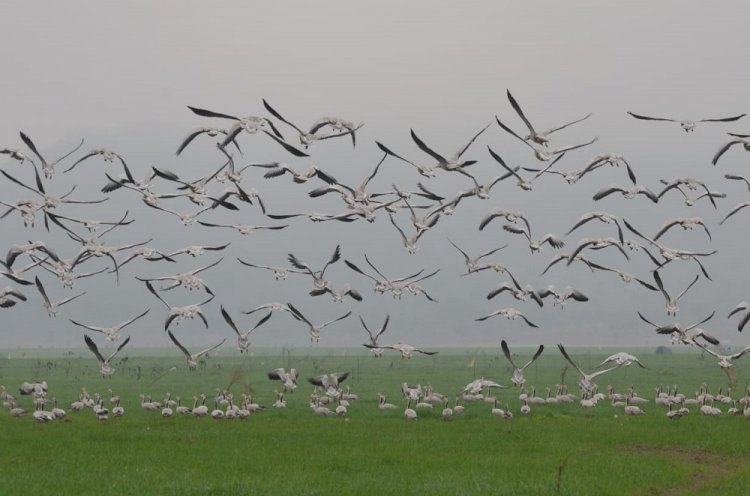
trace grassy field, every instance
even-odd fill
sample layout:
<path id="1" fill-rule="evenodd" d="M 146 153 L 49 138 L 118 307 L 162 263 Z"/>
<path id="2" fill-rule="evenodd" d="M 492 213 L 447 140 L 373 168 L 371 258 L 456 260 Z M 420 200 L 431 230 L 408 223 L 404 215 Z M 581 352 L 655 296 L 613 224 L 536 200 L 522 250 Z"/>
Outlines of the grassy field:
<path id="1" fill-rule="evenodd" d="M 437 405 L 433 411 L 421 409 L 415 423 L 404 420 L 401 382 L 431 384 L 436 391 L 453 396 L 467 383 L 479 376 L 510 385 L 510 368 L 498 350 L 443 350 L 440 355 L 403 360 L 389 356 L 377 360 L 359 350 L 272 350 L 248 357 L 230 356 L 209 359 L 203 369 L 190 373 L 179 356 L 158 357 L 159 351 L 135 352 L 119 363 L 112 379 L 101 379 L 96 362 L 81 350 L 1 354 L 0 383 L 18 398 L 17 389 L 22 381 L 47 380 L 50 394 L 66 410 L 82 388 L 108 398 L 110 389 L 122 396 L 125 416 L 100 423 L 90 410 L 68 414 L 67 419 L 39 425 L 30 417 L 12 418 L 5 409 L 0 410 L 0 473 L 3 494 L 330 494 L 333 490 L 345 494 L 635 494 L 746 494 L 750 484 L 750 447 L 745 441 L 750 425 L 743 416 L 703 417 L 696 411 L 678 421 L 668 421 L 665 408 L 646 403 L 644 416 L 630 417 L 606 402 L 590 410 L 576 404 L 535 406 L 528 418 L 520 415 L 517 388 L 496 392 L 502 406 L 507 402 L 515 418 L 506 420 L 490 415 L 491 403 L 468 403 L 464 414 L 444 421 Z M 671 356 L 633 349 L 648 368 L 622 368 L 601 377 L 598 385 L 623 391 L 632 384 L 641 396 L 653 398 L 655 387 L 676 385 L 689 396 L 705 381 L 715 394 L 721 386 L 726 391 L 729 378 L 709 356 L 703 359 L 694 350 L 677 349 Z M 168 391 L 190 406 L 194 395 L 204 393 L 212 399 L 217 390 L 229 387 L 235 395 L 252 391 L 256 400 L 270 408 L 243 421 L 218 421 L 190 416 L 168 418 L 140 409 L 140 393 L 161 400 Z M 307 407 L 311 387 L 302 378 L 339 370 L 352 372 L 345 384 L 362 398 L 351 403 L 348 417 L 317 417 Z M 538 394 L 560 382 L 564 361 L 556 349 L 547 349 L 538 364 L 527 369 L 528 386 L 536 385 Z M 287 409 L 270 409 L 279 385 L 264 376 L 275 367 L 297 367 L 302 375 L 296 392 L 287 396 Z M 608 350 L 568 350 L 586 371 L 603 359 Z M 742 396 L 750 371 L 740 359 L 734 370 L 735 398 Z M 378 391 L 400 407 L 388 413 L 377 408 Z M 577 373 L 568 368 L 564 381 L 577 393 Z M 532 350 L 519 350 L 519 362 L 527 358 Z M 22 397 L 21 406 L 31 410 L 29 397 Z"/>

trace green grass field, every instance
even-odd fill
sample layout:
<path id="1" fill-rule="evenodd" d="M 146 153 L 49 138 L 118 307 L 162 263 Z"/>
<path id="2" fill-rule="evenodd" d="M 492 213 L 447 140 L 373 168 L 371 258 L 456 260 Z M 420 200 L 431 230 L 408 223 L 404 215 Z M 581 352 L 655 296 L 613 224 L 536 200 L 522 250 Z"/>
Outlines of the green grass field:
<path id="1" fill-rule="evenodd" d="M 590 410 L 576 404 L 535 406 L 527 418 L 519 413 L 518 389 L 509 388 L 495 393 L 504 407 L 506 401 L 515 415 L 511 421 L 492 416 L 488 402 L 466 403 L 466 413 L 444 421 L 437 404 L 434 410 L 420 410 L 417 422 L 405 421 L 400 389 L 401 382 L 431 384 L 436 391 L 453 396 L 475 377 L 485 377 L 510 386 L 510 368 L 499 350 L 444 350 L 435 357 L 418 356 L 408 361 L 388 356 L 377 360 L 359 350 L 261 350 L 251 357 L 225 356 L 209 359 L 202 370 L 189 372 L 179 355 L 159 356 L 160 350 L 132 351 L 127 360 L 116 362 L 113 379 L 101 379 L 96 362 L 81 350 L 70 352 L 4 352 L 0 361 L 0 382 L 30 411 L 31 400 L 16 393 L 21 381 L 47 380 L 52 397 L 66 410 L 82 388 L 108 398 L 110 388 L 122 397 L 126 415 L 100 423 L 89 408 L 61 420 L 39 425 L 31 416 L 13 419 L 5 409 L 0 410 L 0 471 L 2 494 L 332 494 L 593 494 L 747 494 L 750 486 L 750 446 L 746 442 L 750 425 L 743 416 L 704 417 L 695 409 L 677 422 L 665 418 L 666 408 L 653 405 L 654 387 L 676 385 L 689 396 L 705 381 L 714 394 L 730 380 L 713 359 L 675 346 L 673 355 L 655 355 L 649 350 L 633 350 L 649 368 L 625 367 L 598 378 L 601 389 L 611 384 L 620 392 L 633 385 L 640 395 L 651 399 L 644 416 L 630 417 L 606 402 Z M 229 387 L 236 397 L 251 390 L 256 401 L 269 407 L 245 420 L 223 421 L 189 416 L 167 418 L 140 408 L 140 393 L 161 400 L 168 391 L 190 406 L 194 395 L 204 393 L 212 399 L 217 390 Z M 312 388 L 303 378 L 339 370 L 352 372 L 345 384 L 361 397 L 351 404 L 348 417 L 318 417 L 309 410 L 308 401 Z M 548 347 L 539 361 L 526 372 L 528 386 L 536 385 L 538 394 L 560 382 L 564 361 L 556 348 Z M 297 391 L 286 396 L 288 407 L 282 410 L 271 408 L 279 383 L 268 380 L 265 373 L 277 367 L 296 367 L 301 375 Z M 610 350 L 568 350 L 585 370 L 592 369 Z M 734 370 L 735 399 L 743 395 L 750 371 L 740 359 Z M 385 393 L 400 409 L 388 412 L 377 409 L 377 392 Z M 577 395 L 577 373 L 568 368 L 564 380 Z M 519 350 L 519 361 L 526 360 L 532 350 Z"/>

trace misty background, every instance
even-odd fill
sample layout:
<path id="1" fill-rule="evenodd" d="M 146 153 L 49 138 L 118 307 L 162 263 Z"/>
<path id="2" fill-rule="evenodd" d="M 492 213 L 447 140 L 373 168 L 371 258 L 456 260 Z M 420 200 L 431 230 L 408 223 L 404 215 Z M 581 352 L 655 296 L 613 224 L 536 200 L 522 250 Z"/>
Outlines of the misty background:
<path id="1" fill-rule="evenodd" d="M 111 273 L 77 281 L 72 293 L 46 271 L 36 270 L 53 301 L 86 290 L 87 295 L 61 308 L 57 318 L 48 318 L 35 287 L 0 281 L 21 290 L 30 300 L 1 311 L 0 348 L 82 346 L 84 332 L 67 319 L 98 326 L 112 326 L 151 308 L 148 315 L 123 331 L 135 347 L 172 347 L 163 327 L 166 310 L 135 278 L 165 276 L 224 260 L 201 275 L 217 297 L 205 307 L 209 329 L 196 319 L 171 328 L 184 344 L 194 348 L 228 338 L 225 348 L 234 347 L 234 334 L 218 313 L 222 303 L 244 331 L 264 314 L 243 315 L 239 312 L 273 301 L 291 302 L 316 324 L 353 310 L 352 316 L 323 330 L 320 344 L 312 345 L 305 325 L 281 313 L 250 335 L 254 346 L 358 346 L 367 337 L 356 316 L 361 315 L 372 329 L 391 314 L 390 326 L 380 343 L 406 342 L 421 347 L 517 345 L 651 346 L 670 342 L 638 319 L 638 310 L 656 323 L 668 324 L 663 295 L 579 264 L 560 264 L 539 276 L 552 257 L 572 250 L 583 237 L 615 237 L 615 228 L 593 221 L 565 238 L 566 247 L 530 255 L 525 238 L 505 232 L 498 218 L 480 233 L 478 223 L 494 207 L 525 211 L 535 239 L 549 232 L 564 235 L 586 211 L 605 211 L 625 218 L 647 236 L 653 236 L 667 218 L 701 216 L 713 234 L 674 228 L 661 239 L 669 247 L 719 253 L 702 260 L 713 280 L 703 278 L 682 298 L 676 321 L 692 324 L 716 310 L 716 317 L 703 328 L 723 340 L 745 344 L 726 314 L 746 297 L 746 214 L 739 213 L 720 228 L 717 222 L 749 195 L 745 184 L 723 179 L 725 173 L 744 174 L 750 155 L 735 146 L 713 167 L 710 160 L 731 132 L 750 133 L 750 117 L 731 123 L 699 123 L 693 133 L 684 133 L 677 123 L 638 121 L 625 111 L 684 120 L 726 117 L 747 112 L 746 22 L 750 9 L 746 3 L 637 2 L 614 6 L 599 2 L 474 2 L 257 2 L 87 2 L 3 4 L 0 15 L 12 21 L 0 32 L 4 69 L 0 82 L 3 116 L 0 120 L 0 147 L 25 149 L 18 133 L 28 134 L 48 161 L 67 152 L 85 137 L 84 147 L 60 164 L 46 189 L 57 196 L 77 185 L 71 199 L 110 199 L 99 205 L 62 205 L 56 212 L 73 217 L 113 221 L 128 211 L 135 222 L 103 237 L 108 246 L 144 241 L 167 254 L 190 244 L 231 244 L 228 249 L 170 263 L 134 260 L 121 269 L 119 285 Z M 568 153 L 554 169 L 580 169 L 599 153 L 622 153 L 642 184 L 659 193 L 662 179 L 691 176 L 728 195 L 715 209 L 704 200 L 688 208 L 677 190 L 666 194 L 657 205 L 640 196 L 630 201 L 614 195 L 595 203 L 591 197 L 608 184 L 630 185 L 624 168 L 602 167 L 571 186 L 552 174 L 537 179 L 533 192 L 522 191 L 511 178 L 493 187 L 490 200 L 466 199 L 419 240 L 419 252 L 409 256 L 385 213 L 379 210 L 376 222 L 311 222 L 301 217 L 280 222 L 263 216 L 258 207 L 241 203 L 239 212 L 216 209 L 198 217 L 208 222 L 290 226 L 281 231 L 259 231 L 243 237 L 233 230 L 183 225 L 175 216 L 146 207 L 136 192 L 123 189 L 104 195 L 98 190 L 122 168 L 93 157 L 66 175 L 61 172 L 90 149 L 107 148 L 121 155 L 138 179 L 157 166 L 191 180 L 213 172 L 226 161 L 211 138 L 200 136 L 177 158 L 174 152 L 190 130 L 200 126 L 229 127 L 232 122 L 195 116 L 186 105 L 239 116 L 267 116 L 262 98 L 302 128 L 327 115 L 363 123 L 354 149 L 348 137 L 316 142 L 308 151 L 310 158 L 296 158 L 263 135 L 239 134 L 243 157 L 234 152 L 236 163 L 281 161 L 301 171 L 314 164 L 350 186 L 358 186 L 382 157 L 375 139 L 418 164 L 434 164 L 411 140 L 410 129 L 437 151 L 449 157 L 483 127 L 492 123 L 462 158 L 479 161 L 467 170 L 482 184 L 505 172 L 487 153 L 488 144 L 512 166 L 544 167 L 526 147 L 495 124 L 495 116 L 524 136 L 526 130 L 504 96 L 509 88 L 538 131 L 593 113 L 590 119 L 552 135 L 551 148 L 599 139 L 594 145 Z M 510 278 L 489 270 L 463 278 L 464 262 L 447 237 L 473 255 L 508 243 L 508 247 L 485 260 L 506 265 L 522 285 L 575 287 L 591 298 L 588 303 L 569 302 L 564 309 L 513 300 L 506 292 L 487 302 L 486 293 Z M 293 184 L 289 176 L 264 180 L 263 168 L 246 170 L 242 187 L 258 191 L 269 213 L 345 211 L 341 197 L 309 198 L 306 193 L 324 183 Z M 339 243 L 343 258 L 325 273 L 337 288 L 349 282 L 365 299 L 335 304 L 329 296 L 310 297 L 311 278 L 294 274 L 279 282 L 269 272 L 240 265 L 235 257 L 260 265 L 285 266 L 288 252 L 319 269 Z M 425 179 L 405 163 L 388 158 L 367 190 L 414 189 L 418 181 L 447 198 L 473 186 L 465 176 L 439 171 L 436 179 Z M 364 268 L 364 252 L 388 277 L 441 269 L 439 275 L 420 283 L 439 303 L 409 294 L 398 300 L 372 292 L 373 282 L 345 267 L 344 258 Z M 46 232 L 40 211 L 35 228 L 24 228 L 17 212 L 0 220 L 0 249 L 42 239 L 63 258 L 73 257 L 80 247 L 54 226 Z M 602 265 L 618 268 L 651 282 L 653 265 L 644 253 L 632 252 L 630 262 L 610 248 L 590 256 Z M 695 262 L 672 262 L 661 271 L 667 290 L 679 294 L 699 272 Z M 520 309 L 539 329 L 498 317 L 480 323 L 473 320 L 505 306 Z M 28 184 L 34 184 L 31 167 L 1 156 L 0 168 Z M 172 305 L 199 303 L 206 295 L 178 288 L 161 294 Z M 0 198 L 9 203 L 35 196 L 2 177 Z M 198 210 L 187 199 L 164 200 L 159 204 L 184 213 Z M 93 259 L 77 269 L 85 272 L 107 266 L 106 259 Z M 394 216 L 407 235 L 413 232 L 406 211 Z M 289 143 L 298 144 L 295 130 L 277 122 Z M 175 186 L 157 178 L 154 192 L 172 192 Z"/>

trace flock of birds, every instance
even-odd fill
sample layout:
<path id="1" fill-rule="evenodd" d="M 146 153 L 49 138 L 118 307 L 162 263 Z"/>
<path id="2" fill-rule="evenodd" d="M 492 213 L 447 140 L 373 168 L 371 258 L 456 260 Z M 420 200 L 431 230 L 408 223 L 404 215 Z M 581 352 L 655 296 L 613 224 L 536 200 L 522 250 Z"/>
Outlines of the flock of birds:
<path id="1" fill-rule="evenodd" d="M 570 185 L 607 166 L 624 169 L 629 183 L 605 186 L 591 197 L 597 203 L 616 193 L 627 199 L 642 198 L 658 204 L 668 193 L 679 193 L 690 208 L 702 200 L 714 208 L 725 195 L 692 176 L 663 179 L 659 192 L 637 182 L 635 170 L 622 154 L 597 154 L 577 170 L 562 170 L 555 166 L 570 154 L 584 153 L 599 137 L 578 140 L 572 145 L 553 145 L 552 136 L 589 118 L 591 114 L 543 131 L 537 131 L 509 90 L 507 100 L 527 130 L 517 133 L 505 118 L 485 125 L 451 156 L 439 152 L 411 130 L 411 137 L 422 158 L 409 159 L 406 152 L 376 141 L 382 156 L 358 185 L 341 183 L 330 170 L 313 166 L 302 172 L 283 162 L 240 164 L 246 137 L 271 140 L 281 153 L 303 160 L 319 142 L 345 140 L 356 146 L 356 135 L 363 125 L 335 117 L 323 117 L 308 127 L 297 125 L 263 100 L 268 116 L 240 117 L 194 107 L 188 108 L 208 124 L 192 130 L 177 147 L 177 156 L 206 137 L 219 139 L 209 145 L 216 148 L 217 165 L 199 178 L 191 178 L 154 166 L 139 180 L 119 152 L 95 148 L 75 158 L 84 141 L 56 160 L 48 161 L 26 133 L 19 133 L 25 148 L 0 148 L 0 154 L 11 160 L 0 168 L 0 174 L 28 197 L 0 201 L 7 208 L 0 219 L 17 215 L 32 233 L 40 219 L 47 231 L 57 230 L 69 239 L 71 246 L 51 246 L 43 240 L 10 245 L 0 275 L 12 283 L 0 291 L 0 308 L 8 310 L 30 298 L 29 289 L 34 287 L 49 317 L 56 317 L 64 305 L 88 295 L 85 291 L 56 301 L 49 289 L 52 284 L 71 290 L 78 279 L 94 277 L 112 285 L 125 276 L 125 265 L 138 262 L 158 265 L 161 275 L 154 277 L 134 276 L 164 309 L 163 333 L 184 356 L 189 370 L 197 369 L 207 355 L 225 343 L 225 337 L 201 351 L 191 351 L 175 328 L 182 322 L 196 317 L 209 329 L 207 310 L 217 294 L 203 276 L 223 261 L 222 257 L 188 271 L 176 273 L 168 267 L 179 258 L 221 254 L 231 242 L 189 246 L 176 250 L 163 250 L 151 245 L 153 238 L 123 245 L 107 244 L 105 236 L 134 222 L 127 210 L 118 219 L 80 218 L 68 212 L 72 205 L 100 205 L 110 197 L 79 198 L 75 187 L 62 194 L 54 192 L 57 167 L 70 160 L 63 174 L 81 170 L 96 159 L 111 165 L 99 174 L 106 180 L 100 194 L 140 200 L 168 221 L 173 216 L 184 226 L 200 225 L 219 234 L 229 229 L 241 234 L 288 229 L 295 218 L 306 218 L 313 222 L 369 222 L 388 215 L 395 236 L 409 254 L 417 253 L 422 238 L 437 230 L 436 224 L 471 199 L 486 200 L 500 184 L 514 184 L 525 192 L 558 174 Z M 493 207 L 477 225 L 480 232 L 501 223 L 511 242 L 527 244 L 532 256 L 547 248 L 557 251 L 568 245 L 564 238 L 586 225 L 607 224 L 610 233 L 580 239 L 569 252 L 553 255 L 541 275 L 558 265 L 584 264 L 593 273 L 616 273 L 625 284 L 633 281 L 656 298 L 663 297 L 668 321 L 659 323 L 637 311 L 641 321 L 676 344 L 692 345 L 716 357 L 721 368 L 729 369 L 750 347 L 729 355 L 716 352 L 719 340 L 701 327 L 714 317 L 715 312 L 687 326 L 675 321 L 681 299 L 702 279 L 711 279 L 706 263 L 717 250 L 698 251 L 668 246 L 663 240 L 673 228 L 700 229 L 709 242 L 713 239 L 708 225 L 699 216 L 670 219 L 652 236 L 621 216 L 601 211 L 585 212 L 565 234 L 533 234 L 532 221 L 523 211 Z M 486 300 L 510 298 L 542 307 L 551 300 L 553 306 L 590 301 L 579 288 L 536 287 L 519 281 L 509 268 L 493 259 L 507 244 L 473 255 L 451 239 L 446 239 L 466 264 L 462 277 L 490 270 L 504 279 L 486 294 Z M 237 257 L 238 266 L 271 273 L 278 282 L 291 275 L 309 280 L 309 296 L 328 296 L 335 302 L 365 299 L 352 282 L 333 281 L 326 276 L 327 269 L 342 259 L 342 247 L 337 244 L 325 262 L 308 263 L 300 252 L 287 254 L 288 265 L 277 266 Z M 251 171 L 261 171 L 265 180 L 290 180 L 295 184 L 317 183 L 307 195 L 313 199 L 329 195 L 341 201 L 341 212 L 268 212 L 261 193 L 244 185 Z M 267 302 L 241 312 L 262 317 L 249 328 L 240 327 L 223 303 L 218 310 L 243 354 L 251 349 L 250 335 L 277 314 L 285 314 L 308 331 L 311 342 L 319 342 L 323 329 L 351 317 L 351 310 L 319 324 L 297 303 Z M 405 295 L 419 296 L 438 304 L 434 290 L 426 287 L 440 269 L 392 277 L 363 252 L 362 259 L 343 259 L 353 278 L 374 283 L 374 292 L 399 300 Z M 132 340 L 122 332 L 153 309 L 134 309 L 129 319 L 117 324 L 96 325 L 76 316 L 68 322 L 84 330 L 83 341 L 97 360 L 102 377 L 115 373 L 114 360 Z M 471 172 L 478 159 L 465 159 L 476 140 L 494 125 L 527 147 L 538 167 L 510 166 L 496 149 L 487 146 L 487 154 L 500 173 L 486 182 Z M 372 191 L 368 187 L 386 162 L 412 167 L 424 180 L 447 174 L 466 184 L 460 191 L 438 194 L 420 180 L 408 191 L 392 184 L 390 189 Z M 501 385 L 482 380 L 468 385 L 450 408 L 448 397 L 418 386 L 402 385 L 408 419 L 418 416 L 411 407 L 442 402 L 445 415 L 459 410 L 459 400 L 489 400 L 488 390 Z M 618 353 L 605 362 L 614 366 L 586 374 L 559 344 L 560 353 L 580 375 L 580 402 L 590 407 L 608 396 L 599 393 L 594 378 L 620 367 L 643 363 L 631 355 Z M 310 407 L 324 415 L 341 413 L 324 405 L 332 401 L 342 408 L 355 397 L 339 387 L 349 374 L 337 373 L 309 379 L 316 388 Z M 372 328 L 359 316 L 367 341 L 364 345 L 377 359 L 390 349 L 409 359 L 416 353 L 434 356 L 437 352 L 401 342 L 382 343 L 391 316 L 386 314 L 380 328 Z M 593 259 L 600 250 L 608 250 L 629 261 L 634 253 L 641 253 L 654 264 L 648 273 L 638 277 Z M 262 225 L 207 221 L 205 214 L 226 214 L 257 207 L 268 222 Z M 736 122 L 746 115 L 688 121 L 627 113 L 638 120 L 676 122 L 688 133 L 699 123 Z M 225 406 L 223 416 L 254 411 L 252 398 L 242 397 L 236 402 L 227 391 L 214 401 Z M 531 317 L 515 307 L 504 306 L 474 320 L 482 321 L 499 316 L 537 328 Z M 198 415 L 205 405 L 205 396 L 193 398 L 192 409 L 168 397 L 154 408 Z M 275 369 L 268 377 L 283 383 L 276 402 L 282 406 L 284 392 L 296 388 L 297 370 Z M 750 135 L 729 133 L 730 139 L 722 144 L 711 161 L 714 166 L 737 144 L 750 152 Z M 677 287 L 665 277 L 665 267 L 677 265 L 696 274 L 687 287 Z M 505 340 L 501 347 L 513 369 L 512 384 L 524 389 L 524 369 L 540 357 L 543 345 L 524 367 L 516 367 Z M 750 321 L 750 304 L 741 301 L 727 316 L 739 315 L 738 332 Z M 166 294 L 179 287 L 205 295 L 188 304 Z M 38 411 L 45 412 L 46 384 L 30 385 Z M 633 391 L 621 397 L 627 413 L 638 414 L 637 397 Z M 81 394 L 80 403 L 102 412 L 104 399 Z M 554 396 L 549 388 L 546 402 L 573 400 L 561 385 Z M 519 399 L 526 414 L 537 398 L 523 390 Z M 749 200 L 735 205 L 720 222 L 720 226 L 750 204 Z M 750 191 L 750 178 L 726 173 L 726 180 L 744 182 Z M 18 409 L 12 396 L 3 390 L 4 405 Z M 182 200 L 198 208 L 187 212 L 173 205 Z M 494 403 L 492 413 L 507 416 L 511 411 Z M 280 130 L 282 124 L 296 133 L 296 140 L 287 138 Z M 228 129 L 207 125 L 219 120 L 229 124 Z M 117 346 L 109 353 L 99 349 L 106 342 Z M 389 403 L 381 395 L 380 408 L 390 409 Z M 112 415 L 121 405 L 112 400 Z"/>

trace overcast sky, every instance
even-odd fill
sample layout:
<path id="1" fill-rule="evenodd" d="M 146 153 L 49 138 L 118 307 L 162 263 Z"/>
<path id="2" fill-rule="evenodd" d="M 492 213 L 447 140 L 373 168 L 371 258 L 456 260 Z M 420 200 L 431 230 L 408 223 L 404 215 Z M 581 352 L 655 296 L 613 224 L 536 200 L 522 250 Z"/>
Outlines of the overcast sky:
<path id="1" fill-rule="evenodd" d="M 218 312 L 222 303 L 243 329 L 252 326 L 263 313 L 245 317 L 240 312 L 271 301 L 292 302 L 318 323 L 353 310 L 353 316 L 324 330 L 319 346 L 358 346 L 366 336 L 357 315 L 376 328 L 389 313 L 392 321 L 382 342 L 404 341 L 419 346 L 497 346 L 502 338 L 519 345 L 566 343 L 573 345 L 655 345 L 669 342 L 637 319 L 638 310 L 659 324 L 675 321 L 666 315 L 663 295 L 623 282 L 615 275 L 562 264 L 539 276 L 552 256 L 572 250 L 581 238 L 615 236 L 612 226 L 592 223 L 566 237 L 566 247 L 531 255 L 523 238 L 504 232 L 498 219 L 480 233 L 478 223 L 494 207 L 526 211 L 535 238 L 550 232 L 563 236 L 584 212 L 595 210 L 618 214 L 650 236 L 669 218 L 701 216 L 713 235 L 676 228 L 661 239 L 672 248 L 719 252 L 704 261 L 713 282 L 703 278 L 681 300 L 677 321 L 689 324 L 717 311 L 705 328 L 723 340 L 742 341 L 727 313 L 748 294 L 742 268 L 748 219 L 741 212 L 720 228 L 717 222 L 749 194 L 743 185 L 723 179 L 725 173 L 744 174 L 749 156 L 736 146 L 713 168 L 711 158 L 732 132 L 750 133 L 750 117 L 733 123 L 704 123 L 688 134 L 675 123 L 638 121 L 625 111 L 678 119 L 722 118 L 746 112 L 748 82 L 746 22 L 750 8 L 745 2 L 723 3 L 721 8 L 698 2 L 629 2 L 614 6 L 605 2 L 359 2 L 226 2 L 213 5 L 203 2 L 24 2 L 0 7 L 6 25 L 0 32 L 3 54 L 1 147 L 25 149 L 17 133 L 24 130 L 48 159 L 66 153 L 85 137 L 83 148 L 61 164 L 46 190 L 59 196 L 77 184 L 73 199 L 103 198 L 104 172 L 119 176 L 118 166 L 93 157 L 66 175 L 61 171 L 91 148 L 108 148 L 120 154 L 139 178 L 158 165 L 191 180 L 212 172 L 224 162 L 212 139 L 200 136 L 179 158 L 173 154 L 186 134 L 198 126 L 229 126 L 232 122 L 193 115 L 187 105 L 235 115 L 267 115 L 262 98 L 302 128 L 327 115 L 364 123 L 354 149 L 347 138 L 320 141 L 308 150 L 311 158 L 296 158 L 263 135 L 240 135 L 237 163 L 282 161 L 302 170 L 314 164 L 351 186 L 359 185 L 381 158 L 375 139 L 419 164 L 432 164 L 409 137 L 410 128 L 439 153 L 449 156 L 484 126 L 492 124 L 463 157 L 479 162 L 468 169 L 482 183 L 503 172 L 487 153 L 488 145 L 512 165 L 540 167 L 530 150 L 495 124 L 495 114 L 520 133 L 525 128 L 504 97 L 509 88 L 537 128 L 548 128 L 593 112 L 592 118 L 555 135 L 550 148 L 601 138 L 594 145 L 569 153 L 555 169 L 580 169 L 597 153 L 622 153 L 634 169 L 639 183 L 659 192 L 661 179 L 692 176 L 727 194 L 715 211 L 705 200 L 689 208 L 674 190 L 655 205 L 644 198 L 591 200 L 593 193 L 610 184 L 629 184 L 623 168 L 601 168 L 570 187 L 559 176 L 543 175 L 532 192 L 521 191 L 512 179 L 496 185 L 489 200 L 467 199 L 420 239 L 418 254 L 408 255 L 386 214 L 380 213 L 375 224 L 269 220 L 256 206 L 242 205 L 239 212 L 211 211 L 200 217 L 206 221 L 290 226 L 282 231 L 261 231 L 247 236 L 197 225 L 185 227 L 171 215 L 146 208 L 134 191 L 116 191 L 100 206 L 60 206 L 58 214 L 113 221 L 128 211 L 135 222 L 104 237 L 112 245 L 143 241 L 167 253 L 190 244 L 232 244 L 227 250 L 169 264 L 135 260 L 122 268 L 118 285 L 112 273 L 77 282 L 73 292 L 87 291 L 87 295 L 61 309 L 57 319 L 48 318 L 34 286 L 20 287 L 29 300 L 3 311 L 0 347 L 81 346 L 83 331 L 67 319 L 98 326 L 114 325 L 151 308 L 149 315 L 124 331 L 136 346 L 172 346 L 162 329 L 166 309 L 134 278 L 175 274 L 225 258 L 218 266 L 201 274 L 217 298 L 205 307 L 210 326 L 207 331 L 198 320 L 182 323 L 175 331 L 192 347 L 235 337 Z M 441 273 L 421 284 L 439 303 L 406 294 L 401 300 L 373 293 L 371 282 L 338 262 L 325 274 L 338 288 L 348 282 L 362 293 L 364 302 L 333 303 L 329 296 L 310 297 L 311 278 L 294 275 L 279 283 L 267 272 L 238 265 L 236 257 L 262 265 L 285 265 L 288 252 L 319 268 L 339 243 L 344 258 L 364 267 L 364 252 L 387 275 L 397 277 L 424 269 Z M 587 303 L 568 302 L 564 310 L 513 300 L 507 293 L 487 302 L 485 294 L 509 278 L 490 271 L 462 278 L 463 259 L 446 238 L 473 254 L 506 244 L 510 245 L 488 259 L 508 266 L 522 285 L 576 287 L 591 298 Z M 323 183 L 293 184 L 288 176 L 264 180 L 261 168 L 246 171 L 243 187 L 258 190 L 270 213 L 345 211 L 345 203 L 332 195 L 312 200 L 306 193 Z M 403 162 L 387 159 L 368 190 L 413 189 L 419 180 L 447 198 L 473 185 L 465 176 L 443 172 L 427 180 Z M 65 258 L 74 256 L 79 246 L 54 228 L 48 234 L 41 221 L 27 229 L 16 212 L 0 220 L 2 246 L 42 239 Z M 251 339 L 256 346 L 311 346 L 305 327 L 282 313 L 254 332 Z M 604 249 L 590 258 L 653 282 L 647 255 L 632 251 L 630 260 Z M 674 262 L 661 272 L 669 293 L 679 294 L 699 272 L 693 262 Z M 516 307 L 540 328 L 499 317 L 478 323 L 473 320 L 502 307 Z M 204 295 L 178 288 L 162 294 L 173 305 L 202 302 Z M 33 185 L 31 168 L 1 157 L 0 167 L 19 179 Z M 0 196 L 7 203 L 34 196 L 2 177 Z M 72 295 L 49 273 L 37 270 L 53 300 Z M 185 199 L 161 203 L 182 213 L 197 210 Z M 396 221 L 410 234 L 409 215 L 401 211 Z M 107 266 L 95 259 L 79 267 L 83 272 Z M 277 124 L 290 142 L 297 142 L 293 129 Z M 172 184 L 156 181 L 156 192 L 173 191 Z"/>

